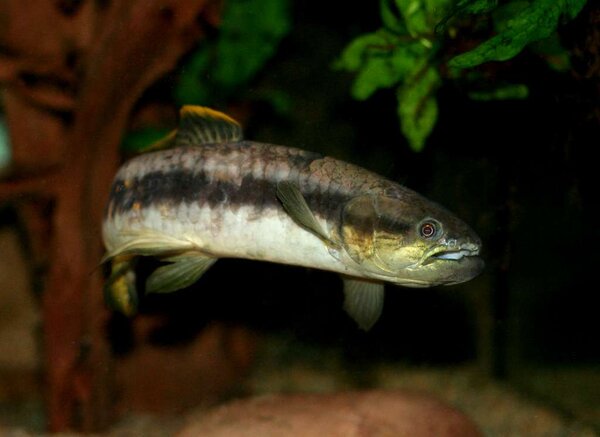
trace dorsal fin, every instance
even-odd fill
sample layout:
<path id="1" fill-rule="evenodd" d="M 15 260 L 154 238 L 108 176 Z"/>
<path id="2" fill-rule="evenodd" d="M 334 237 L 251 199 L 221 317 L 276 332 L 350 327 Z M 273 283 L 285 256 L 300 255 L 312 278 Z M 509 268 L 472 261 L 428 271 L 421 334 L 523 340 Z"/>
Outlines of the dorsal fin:
<path id="1" fill-rule="evenodd" d="M 180 122 L 175 139 L 176 146 L 196 146 L 200 145 L 241 141 L 243 137 L 242 129 L 239 123 L 225 114 L 207 107 L 187 105 L 181 108 L 180 113 Z"/>

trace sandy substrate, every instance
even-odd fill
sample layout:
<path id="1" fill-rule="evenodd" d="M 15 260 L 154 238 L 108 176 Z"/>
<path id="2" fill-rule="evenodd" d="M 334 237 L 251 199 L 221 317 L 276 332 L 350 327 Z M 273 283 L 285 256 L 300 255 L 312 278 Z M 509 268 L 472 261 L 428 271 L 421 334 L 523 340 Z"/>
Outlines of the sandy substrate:
<path id="1" fill-rule="evenodd" d="M 249 394 L 212 408 L 193 410 L 179 416 L 163 417 L 144 415 L 132 415 L 125 418 L 104 436 L 187 436 L 256 435 L 244 433 L 238 434 L 236 430 L 257 431 L 261 435 L 302 435 L 296 432 L 303 423 L 311 425 L 308 435 L 315 435 L 314 430 L 321 423 L 329 424 L 322 435 L 341 435 L 372 436 L 403 435 L 395 431 L 410 422 L 412 417 L 431 416 L 432 405 L 441 411 L 439 417 L 462 432 L 443 434 L 439 431 L 411 435 L 468 435 L 469 423 L 474 424 L 484 436 L 573 436 L 590 437 L 598 435 L 591 426 L 525 397 L 513 388 L 481 377 L 469 366 L 458 368 L 410 368 L 387 364 L 373 367 L 367 376 L 348 371 L 326 357 L 321 366 L 301 360 L 292 364 L 274 366 L 276 361 L 265 355 L 240 390 Z M 0 435 L 26 437 L 39 434 L 30 434 L 23 428 L 0 428 Z M 265 434 L 265 424 L 270 422 L 276 432 Z M 358 380 L 377 389 L 356 387 Z M 282 426 L 295 432 L 289 434 L 281 433 Z M 376 416 L 378 411 L 395 411 L 381 416 Z M 392 422 L 376 418 L 392 417 Z M 469 421 L 463 423 L 461 411 Z M 361 404 L 356 408 L 350 406 Z"/>

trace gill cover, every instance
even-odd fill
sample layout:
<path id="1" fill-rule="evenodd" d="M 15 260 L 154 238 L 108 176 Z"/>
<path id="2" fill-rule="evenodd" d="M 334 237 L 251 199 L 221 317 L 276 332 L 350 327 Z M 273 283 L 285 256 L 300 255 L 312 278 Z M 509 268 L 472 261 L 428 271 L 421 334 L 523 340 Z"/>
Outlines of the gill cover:
<path id="1" fill-rule="evenodd" d="M 398 211 L 400 204 L 398 200 L 386 197 L 373 195 L 363 195 L 350 200 L 343 208 L 340 234 L 346 251 L 352 260 L 370 272 L 387 276 L 392 276 L 402 269 L 410 266 L 419 260 L 419 244 L 411 238 L 412 225 L 399 219 L 399 214 L 384 214 L 384 211 Z"/>
<path id="2" fill-rule="evenodd" d="M 362 195 L 350 200 L 344 207 L 342 211 L 342 217 L 340 233 L 346 250 L 349 256 L 358 264 L 362 265 L 368 260 L 372 259 L 374 255 L 374 249 L 375 229 L 377 221 L 377 211 L 375 207 L 375 200 L 373 196 L 369 195 Z"/>

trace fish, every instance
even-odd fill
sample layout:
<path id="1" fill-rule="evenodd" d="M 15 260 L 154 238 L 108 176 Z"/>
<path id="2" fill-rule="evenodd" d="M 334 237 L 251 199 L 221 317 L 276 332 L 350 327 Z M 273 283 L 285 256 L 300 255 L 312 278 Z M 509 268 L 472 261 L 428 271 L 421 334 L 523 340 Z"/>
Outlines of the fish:
<path id="1" fill-rule="evenodd" d="M 130 315 L 136 312 L 139 298 L 135 288 L 135 263 L 141 257 L 154 257 L 162 263 L 147 277 L 145 293 L 169 293 L 191 286 L 220 258 L 240 258 L 314 268 L 338 273 L 343 277 L 344 309 L 362 330 L 370 330 L 382 314 L 385 284 L 409 287 L 425 287 L 456 284 L 470 280 L 482 272 L 481 240 L 468 225 L 449 211 L 412 190 L 356 165 L 307 150 L 246 140 L 240 124 L 226 114 L 210 108 L 188 105 L 181 108 L 178 128 L 158 143 L 158 149 L 132 158 L 121 166 L 113 181 L 102 227 L 106 253 L 102 261 L 110 263 L 111 269 L 105 287 L 105 297 L 117 310 Z"/>

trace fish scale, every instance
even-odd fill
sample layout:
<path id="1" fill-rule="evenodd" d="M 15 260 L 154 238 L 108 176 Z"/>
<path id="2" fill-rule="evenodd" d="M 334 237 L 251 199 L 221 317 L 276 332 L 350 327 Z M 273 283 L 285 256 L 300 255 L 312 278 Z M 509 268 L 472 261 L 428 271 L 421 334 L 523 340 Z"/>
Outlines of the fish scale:
<path id="1" fill-rule="evenodd" d="M 356 193 L 349 191 L 343 193 L 338 189 L 334 189 L 325 176 L 331 173 L 331 161 L 328 157 L 323 167 L 320 162 L 324 159 L 318 154 L 274 145 L 246 142 L 235 144 L 199 147 L 185 147 L 143 155 L 129 162 L 118 173 L 112 189 L 105 228 L 105 239 L 109 250 L 113 249 L 128 231 L 156 230 L 173 234 L 187 234 L 198 247 L 213 255 L 266 259 L 270 253 L 270 261 L 314 267 L 348 273 L 353 269 L 332 257 L 320 238 L 300 227 L 286 214 L 276 196 L 276 183 L 282 180 L 291 180 L 298 183 L 323 226 L 332 230 L 337 229 L 341 198 L 349 198 Z M 350 188 L 357 177 L 343 183 Z M 161 181 L 161 188 L 147 181 Z M 320 174 L 324 166 L 326 170 L 325 175 Z"/>
<path id="2" fill-rule="evenodd" d="M 186 147 L 143 155 L 125 164 L 117 174 L 111 191 L 107 217 L 112 218 L 117 214 L 125 216 L 135 208 L 164 205 L 170 207 L 184 203 L 196 203 L 213 207 L 226 201 L 228 207 L 235 211 L 239 206 L 250 206 L 259 210 L 268 207 L 282 208 L 274 192 L 277 182 L 283 180 L 296 181 L 318 217 L 331 219 L 341 202 L 365 189 L 364 181 L 373 178 L 372 174 L 359 168 L 337 161 L 340 165 L 340 174 L 346 173 L 346 177 L 340 176 L 334 181 L 332 167 L 336 162 L 330 158 L 324 158 L 314 153 L 302 153 L 297 149 L 243 141 L 242 143 L 199 148 Z M 376 188 L 383 190 L 385 186 L 376 187 L 373 182 L 369 188 L 373 193 Z M 222 153 L 223 146 L 228 153 Z"/>
<path id="3" fill-rule="evenodd" d="M 192 285 L 219 258 L 234 257 L 296 265 L 333 271 L 343 274 L 345 299 L 344 308 L 362 329 L 369 329 L 379 317 L 383 306 L 384 282 L 413 287 L 454 284 L 474 278 L 484 266 L 479 256 L 481 243 L 476 234 L 463 222 L 447 210 L 409 189 L 355 165 L 301 149 L 243 140 L 240 124 L 223 114 L 208 108 L 187 106 L 182 109 L 180 128 L 157 143 L 162 150 L 135 157 L 120 168 L 113 183 L 103 225 L 103 237 L 112 269 L 104 290 L 108 300 L 124 313 L 133 314 L 136 304 L 134 261 L 139 256 L 154 256 L 165 263 L 151 274 L 146 283 L 147 292 L 171 292 Z"/>

